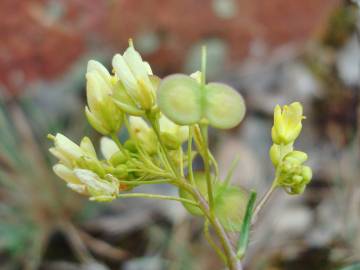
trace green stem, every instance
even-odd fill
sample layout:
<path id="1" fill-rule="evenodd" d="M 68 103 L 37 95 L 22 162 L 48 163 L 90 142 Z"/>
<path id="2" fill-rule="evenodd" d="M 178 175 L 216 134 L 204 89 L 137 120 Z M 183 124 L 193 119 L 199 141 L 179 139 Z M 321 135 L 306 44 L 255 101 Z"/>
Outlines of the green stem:
<path id="1" fill-rule="evenodd" d="M 147 118 L 149 121 L 156 135 L 162 151 L 165 156 L 167 162 L 168 162 L 171 169 L 175 177 L 179 178 L 181 177 L 178 171 L 173 164 L 168 154 L 168 152 L 162 140 L 160 135 L 160 131 L 158 119 L 155 119 L 155 120 L 148 114 L 147 113 Z"/>
<path id="2" fill-rule="evenodd" d="M 120 150 L 124 150 L 124 148 L 119 139 L 116 133 L 114 133 L 110 134 L 110 135 L 112 139 L 116 144 Z M 126 154 L 128 152 L 124 151 L 122 151 Z"/>
<path id="3" fill-rule="evenodd" d="M 217 179 L 218 181 L 219 177 L 219 168 L 217 162 L 215 158 L 209 149 L 208 148 L 209 155 L 211 162 L 212 166 L 213 164 L 215 175 L 215 179 Z"/>
<path id="4" fill-rule="evenodd" d="M 194 201 L 177 197 L 172 196 L 160 195 L 155 194 L 139 193 L 129 193 L 127 194 L 119 194 L 118 193 L 117 198 L 144 198 L 151 199 L 170 200 L 177 201 L 193 205 L 198 207 L 199 206 L 198 203 L 194 202 Z"/>
<path id="5" fill-rule="evenodd" d="M 207 220 L 205 220 L 204 227 L 204 232 L 205 238 L 206 238 L 208 242 L 221 259 L 226 263 L 226 256 L 224 254 L 214 241 L 211 236 L 209 229 L 209 221 Z"/>
<path id="6" fill-rule="evenodd" d="M 202 211 L 207 219 L 208 219 L 219 239 L 224 251 L 226 258 L 227 264 L 230 270 L 243 270 L 240 262 L 236 256 L 229 238 L 220 222 L 215 216 L 211 214 L 208 203 L 205 199 L 196 188 L 190 185 L 186 181 L 178 180 L 174 180 L 174 185 L 176 185 L 180 188 L 184 189 L 192 195 L 194 199 L 198 202 L 198 206 Z"/>
<path id="7" fill-rule="evenodd" d="M 182 147 L 180 145 L 179 150 L 179 155 L 180 171 L 180 176 L 183 177 L 184 177 L 184 160 Z"/>
<path id="8" fill-rule="evenodd" d="M 207 53 L 206 46 L 202 46 L 202 50 L 201 65 L 201 85 L 204 86 L 206 82 L 206 55 Z"/>
<path id="9" fill-rule="evenodd" d="M 191 185 L 195 186 L 194 176 L 193 172 L 192 159 L 192 149 L 193 131 L 193 127 L 191 126 L 189 126 L 189 130 L 188 147 L 187 151 L 188 167 L 188 172 L 189 178 Z"/>
<path id="10" fill-rule="evenodd" d="M 231 180 L 235 169 L 238 164 L 239 160 L 239 156 L 237 156 L 233 161 L 228 172 L 226 177 L 224 181 L 224 185 L 227 186 L 228 186 Z"/>
<path id="11" fill-rule="evenodd" d="M 211 177 L 210 166 L 210 161 L 208 149 L 208 130 L 207 125 L 201 124 L 200 127 L 203 139 L 203 151 L 204 157 L 203 155 L 204 166 L 206 178 L 209 205 L 210 209 L 210 213 L 213 215 L 214 202 L 213 193 L 213 185 Z"/>
<path id="12" fill-rule="evenodd" d="M 131 181 L 121 180 L 117 181 L 120 183 L 118 184 L 134 185 L 138 185 L 142 184 L 140 185 L 147 184 L 159 184 L 170 183 L 171 181 L 172 180 L 164 179 L 162 180 L 156 180 L 140 181 L 135 181 L 137 180 Z"/>
<path id="13" fill-rule="evenodd" d="M 273 193 L 275 190 L 277 186 L 276 184 L 276 180 L 274 180 L 270 188 L 269 189 L 260 200 L 260 201 L 256 206 L 253 215 L 252 220 L 252 224 L 256 223 L 258 216 L 260 212 L 263 208 L 264 206 L 270 198 Z"/>

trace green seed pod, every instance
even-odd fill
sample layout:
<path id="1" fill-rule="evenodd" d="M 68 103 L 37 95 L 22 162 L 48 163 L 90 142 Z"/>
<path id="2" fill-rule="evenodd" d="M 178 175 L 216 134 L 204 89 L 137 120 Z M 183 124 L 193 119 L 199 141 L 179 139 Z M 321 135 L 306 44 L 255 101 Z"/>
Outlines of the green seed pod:
<path id="1" fill-rule="evenodd" d="M 178 125 L 190 125 L 199 122 L 202 117 L 201 94 L 201 88 L 198 82 L 194 79 L 188 76 L 180 74 L 174 74 L 176 75 L 171 75 L 162 80 L 159 86 L 157 93 L 158 104 L 161 110 L 165 115 L 167 117 Z"/>
<path id="2" fill-rule="evenodd" d="M 246 209 L 248 198 L 248 193 L 242 188 L 235 186 L 226 186 L 221 182 L 214 185 L 214 195 L 215 213 L 221 223 L 227 231 L 239 231 L 241 228 L 241 226 Z M 194 180 L 197 187 L 202 195 L 207 199 L 207 189 L 206 176 L 204 172 L 194 172 Z M 198 216 L 203 216 L 202 211 L 197 207 L 183 202 L 184 207 L 192 214 Z M 180 189 L 179 191 L 179 195 L 181 198 L 193 200 L 192 196 L 184 190 Z"/>
<path id="3" fill-rule="evenodd" d="M 243 189 L 243 188 L 235 186 L 230 186 L 220 185 L 217 187 L 215 187 L 215 214 L 218 218 L 220 222 L 224 227 L 228 231 L 240 231 L 243 220 L 246 210 L 248 199 L 248 192 Z"/>
<path id="4" fill-rule="evenodd" d="M 194 179 L 195 183 L 201 194 L 202 195 L 206 198 L 207 198 L 207 189 L 206 176 L 204 172 L 194 172 Z M 183 206 L 192 214 L 198 216 L 203 216 L 203 214 L 201 210 L 197 207 L 187 203 L 183 203 Z M 193 200 L 193 197 L 189 193 L 182 189 L 179 190 L 179 195 L 181 198 Z"/>
<path id="5" fill-rule="evenodd" d="M 220 83 L 210 83 L 206 85 L 205 98 L 205 116 L 209 121 L 210 125 L 220 129 L 225 129 L 232 128 L 239 124 L 244 117 L 246 109 L 244 100 L 240 94 L 230 86 Z"/>

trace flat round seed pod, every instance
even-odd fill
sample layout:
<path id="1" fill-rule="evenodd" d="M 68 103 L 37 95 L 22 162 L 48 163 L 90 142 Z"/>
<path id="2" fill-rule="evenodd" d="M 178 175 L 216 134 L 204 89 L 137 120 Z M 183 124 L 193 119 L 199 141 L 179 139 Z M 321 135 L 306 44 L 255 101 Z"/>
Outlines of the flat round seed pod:
<path id="1" fill-rule="evenodd" d="M 215 202 L 214 200 L 215 208 L 215 213 L 221 223 L 227 231 L 240 231 L 243 220 L 246 210 L 248 199 L 248 193 L 242 188 L 235 186 L 230 186 L 218 185 L 215 190 Z"/>
<path id="2" fill-rule="evenodd" d="M 174 74 L 176 75 L 171 75 L 162 80 L 157 91 L 157 98 L 159 107 L 166 117 L 179 125 L 188 125 L 196 123 L 200 120 L 202 115 L 201 102 L 201 91 L 199 83 L 194 79 L 188 76 L 180 74 Z"/>
<path id="3" fill-rule="evenodd" d="M 197 187 L 202 195 L 203 195 L 206 199 L 208 195 L 207 190 L 206 176 L 204 172 L 194 172 L 194 180 Z M 185 208 L 192 214 L 194 215 L 201 216 L 203 215 L 202 211 L 197 207 L 193 205 L 186 203 L 182 203 Z M 193 200 L 193 197 L 186 191 L 182 189 L 179 189 L 179 195 L 181 198 Z"/>
<path id="4" fill-rule="evenodd" d="M 205 116 L 208 120 L 210 125 L 220 129 L 227 129 L 232 128 L 239 124 L 244 117 L 246 109 L 244 101 L 242 97 L 236 90 L 229 86 L 221 83 L 210 83 L 206 85 L 205 110 Z"/>

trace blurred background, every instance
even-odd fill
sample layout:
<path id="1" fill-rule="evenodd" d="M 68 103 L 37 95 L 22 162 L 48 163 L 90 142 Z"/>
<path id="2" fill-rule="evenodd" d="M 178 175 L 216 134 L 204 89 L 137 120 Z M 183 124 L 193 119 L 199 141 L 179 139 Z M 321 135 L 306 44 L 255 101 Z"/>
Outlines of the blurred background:
<path id="1" fill-rule="evenodd" d="M 135 46 L 152 66 L 154 73 L 162 77 L 175 72 L 191 73 L 199 68 L 201 44 L 208 47 L 208 80 L 224 81 L 239 90 L 247 101 L 247 116 L 240 126 L 230 131 L 211 131 L 212 146 L 224 175 L 236 154 L 241 158 L 235 173 L 237 183 L 258 190 L 261 195 L 271 183 L 273 171 L 267 154 L 271 143 L 270 131 L 274 106 L 298 100 L 304 104 L 306 118 L 302 134 L 296 146 L 309 154 L 315 177 L 303 196 L 289 196 L 279 189 L 267 206 L 258 225 L 253 229 L 249 252 L 244 262 L 246 270 L 330 270 L 353 264 L 353 269 L 360 269 L 355 263 L 360 261 L 360 167 L 359 150 L 360 32 L 357 26 L 360 16 L 356 2 L 336 0 L 270 0 L 103 0 L 0 0 L 0 269 L 91 270 L 115 269 L 134 270 L 185 270 L 222 269 L 221 263 L 202 236 L 202 222 L 188 215 L 180 204 L 175 203 L 136 200 L 119 200 L 109 204 L 93 203 L 66 189 L 64 183 L 51 172 L 51 165 L 55 161 L 48 156 L 46 134 L 60 132 L 77 141 L 85 134 L 95 139 L 99 137 L 87 124 L 84 115 L 86 63 L 90 59 L 96 59 L 110 68 L 112 54 L 123 52 L 130 37 L 134 39 Z M 145 190 L 175 195 L 177 190 L 165 185 L 149 187 Z"/>

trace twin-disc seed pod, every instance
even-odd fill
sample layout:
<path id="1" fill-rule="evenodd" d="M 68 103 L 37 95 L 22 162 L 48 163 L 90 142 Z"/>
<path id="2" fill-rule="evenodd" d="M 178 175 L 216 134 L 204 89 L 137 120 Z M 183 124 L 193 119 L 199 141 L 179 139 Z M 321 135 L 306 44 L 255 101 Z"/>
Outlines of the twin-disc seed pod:
<path id="1" fill-rule="evenodd" d="M 162 112 L 172 121 L 179 125 L 190 125 L 198 123 L 202 120 L 207 121 L 211 126 L 222 129 L 227 129 L 232 128 L 239 124 L 243 118 L 246 110 L 244 101 L 241 95 L 230 86 L 220 83 L 214 83 L 202 84 L 195 79 L 189 76 L 181 74 L 176 74 L 164 78 L 160 84 L 157 92 L 158 104 Z"/>

